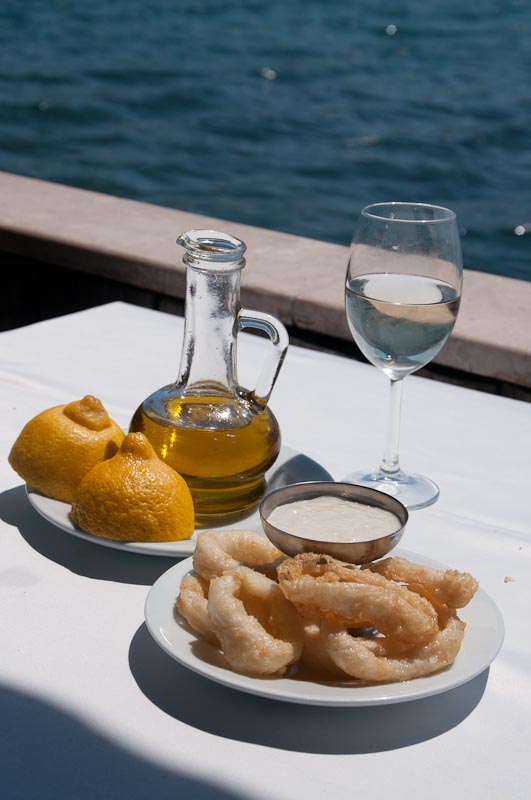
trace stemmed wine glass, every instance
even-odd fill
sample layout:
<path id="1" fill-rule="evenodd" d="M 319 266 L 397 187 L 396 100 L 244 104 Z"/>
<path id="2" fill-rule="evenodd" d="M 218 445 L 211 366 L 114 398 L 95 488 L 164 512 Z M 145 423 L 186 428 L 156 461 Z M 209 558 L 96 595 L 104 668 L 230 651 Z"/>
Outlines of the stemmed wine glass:
<path id="1" fill-rule="evenodd" d="M 440 493 L 437 485 L 428 478 L 403 472 L 399 465 L 398 448 L 403 378 L 430 362 L 446 342 L 454 326 L 459 307 L 462 284 L 462 260 L 459 234 L 455 212 L 442 207 L 417 203 L 391 202 L 370 205 L 362 210 L 352 244 L 346 280 L 346 315 L 353 338 L 367 359 L 390 378 L 391 390 L 388 429 L 383 462 L 375 471 L 360 470 L 347 475 L 346 481 L 379 489 L 396 497 L 410 509 L 418 509 L 434 503 Z"/>

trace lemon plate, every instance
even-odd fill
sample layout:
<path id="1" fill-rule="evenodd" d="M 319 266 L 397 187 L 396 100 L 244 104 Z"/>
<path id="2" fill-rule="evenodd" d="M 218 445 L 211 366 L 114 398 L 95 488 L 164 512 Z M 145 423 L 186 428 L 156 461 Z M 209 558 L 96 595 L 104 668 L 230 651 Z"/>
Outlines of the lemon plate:
<path id="1" fill-rule="evenodd" d="M 46 520 L 67 533 L 98 545 L 126 551 L 149 555 L 170 556 L 182 558 L 192 555 L 195 547 L 195 540 L 198 530 L 189 539 L 165 542 L 124 542 L 95 536 L 80 529 L 70 519 L 70 505 L 45 496 L 33 487 L 26 485 L 26 493 L 33 508 Z M 290 484 L 303 481 L 326 480 L 333 480 L 331 475 L 317 462 L 305 455 L 287 446 L 283 446 L 276 462 L 266 474 L 266 493 Z M 242 516 L 226 525 L 216 526 L 216 530 L 243 528 L 263 533 L 257 508 L 250 513 Z"/>

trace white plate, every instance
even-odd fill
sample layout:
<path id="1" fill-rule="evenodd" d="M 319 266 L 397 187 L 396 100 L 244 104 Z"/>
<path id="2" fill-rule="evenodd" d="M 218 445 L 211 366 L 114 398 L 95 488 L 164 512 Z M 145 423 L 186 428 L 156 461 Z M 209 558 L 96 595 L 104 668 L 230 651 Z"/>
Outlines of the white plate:
<path id="1" fill-rule="evenodd" d="M 211 680 L 241 691 L 278 700 L 310 705 L 333 706 L 370 706 L 410 701 L 441 693 L 460 686 L 483 672 L 498 654 L 504 638 L 504 625 L 500 612 L 490 597 L 480 588 L 467 608 L 460 610 L 460 616 L 467 624 L 463 645 L 453 666 L 437 674 L 400 683 L 365 685 L 315 682 L 290 678 L 256 679 L 235 673 L 225 666 L 222 656 L 216 648 L 193 635 L 174 612 L 176 599 L 183 576 L 192 570 L 192 559 L 186 559 L 168 570 L 158 579 L 149 592 L 145 606 L 145 618 L 148 629 L 155 640 L 164 651 L 184 666 Z M 440 569 L 448 569 L 443 565 L 406 551 L 396 553 L 413 561 Z"/>
<path id="2" fill-rule="evenodd" d="M 46 497 L 32 487 L 27 485 L 26 490 L 29 501 L 35 510 L 49 522 L 70 534 L 98 545 L 126 551 L 152 555 L 180 557 L 190 556 L 194 551 L 196 533 L 189 539 L 180 541 L 166 542 L 123 542 L 94 536 L 81 530 L 72 523 L 69 514 L 71 508 L 69 504 Z M 283 446 L 276 462 L 266 475 L 267 485 L 266 492 L 295 482 L 318 480 L 332 480 L 331 475 L 315 461 L 291 448 Z M 216 529 L 229 529 L 237 527 L 249 529 L 263 533 L 257 508 L 253 512 Z"/>

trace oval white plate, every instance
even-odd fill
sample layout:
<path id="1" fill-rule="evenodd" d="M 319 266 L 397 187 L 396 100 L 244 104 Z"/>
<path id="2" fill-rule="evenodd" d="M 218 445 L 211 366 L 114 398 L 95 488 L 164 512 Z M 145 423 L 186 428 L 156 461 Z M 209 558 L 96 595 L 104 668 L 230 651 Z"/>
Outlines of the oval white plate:
<path id="1" fill-rule="evenodd" d="M 45 496 L 32 487 L 27 485 L 26 490 L 29 501 L 35 510 L 50 523 L 72 535 L 98 545 L 126 551 L 152 555 L 182 557 L 190 556 L 194 551 L 196 532 L 190 539 L 171 542 L 123 542 L 94 536 L 83 531 L 73 524 L 69 515 L 71 505 Z M 267 485 L 266 492 L 295 482 L 318 480 L 332 480 L 332 476 L 316 462 L 291 448 L 283 446 L 276 462 L 266 475 Z M 254 530 L 263 533 L 257 508 L 252 513 L 234 520 L 229 524 L 215 528 L 220 530 L 238 527 Z"/>
<path id="2" fill-rule="evenodd" d="M 241 691 L 278 700 L 310 705 L 333 706 L 365 706 L 389 704 L 419 699 L 447 691 L 466 683 L 486 669 L 499 652 L 504 636 L 504 626 L 501 614 L 491 598 L 480 588 L 468 607 L 460 611 L 460 616 L 467 624 L 463 644 L 454 665 L 437 674 L 400 683 L 352 686 L 330 683 L 320 683 L 290 678 L 256 679 L 235 673 L 225 666 L 222 656 L 216 648 L 194 636 L 174 611 L 181 580 L 192 568 L 192 559 L 186 559 L 168 570 L 155 582 L 148 595 L 145 606 L 145 618 L 148 629 L 159 646 L 182 665 L 211 680 Z M 445 566 L 407 551 L 396 552 L 413 561 L 446 570 Z"/>

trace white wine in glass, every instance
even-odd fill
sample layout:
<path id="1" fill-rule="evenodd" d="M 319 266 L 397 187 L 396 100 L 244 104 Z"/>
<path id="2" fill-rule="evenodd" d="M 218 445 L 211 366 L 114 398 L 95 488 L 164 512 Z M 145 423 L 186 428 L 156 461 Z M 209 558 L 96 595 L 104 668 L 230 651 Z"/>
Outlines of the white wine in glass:
<path id="1" fill-rule="evenodd" d="M 439 494 L 438 486 L 430 479 L 417 475 L 408 475 L 401 470 L 398 457 L 400 410 L 403 378 L 430 362 L 445 344 L 453 328 L 458 313 L 462 284 L 462 260 L 459 236 L 455 214 L 449 209 L 425 204 L 403 203 L 380 203 L 363 208 L 352 245 L 346 281 L 345 300 L 347 319 L 353 338 L 366 358 L 387 375 L 391 382 L 391 400 L 387 439 L 383 461 L 378 469 L 357 471 L 347 476 L 347 481 L 379 489 L 395 496 L 410 509 L 422 508 L 436 501 Z"/>

